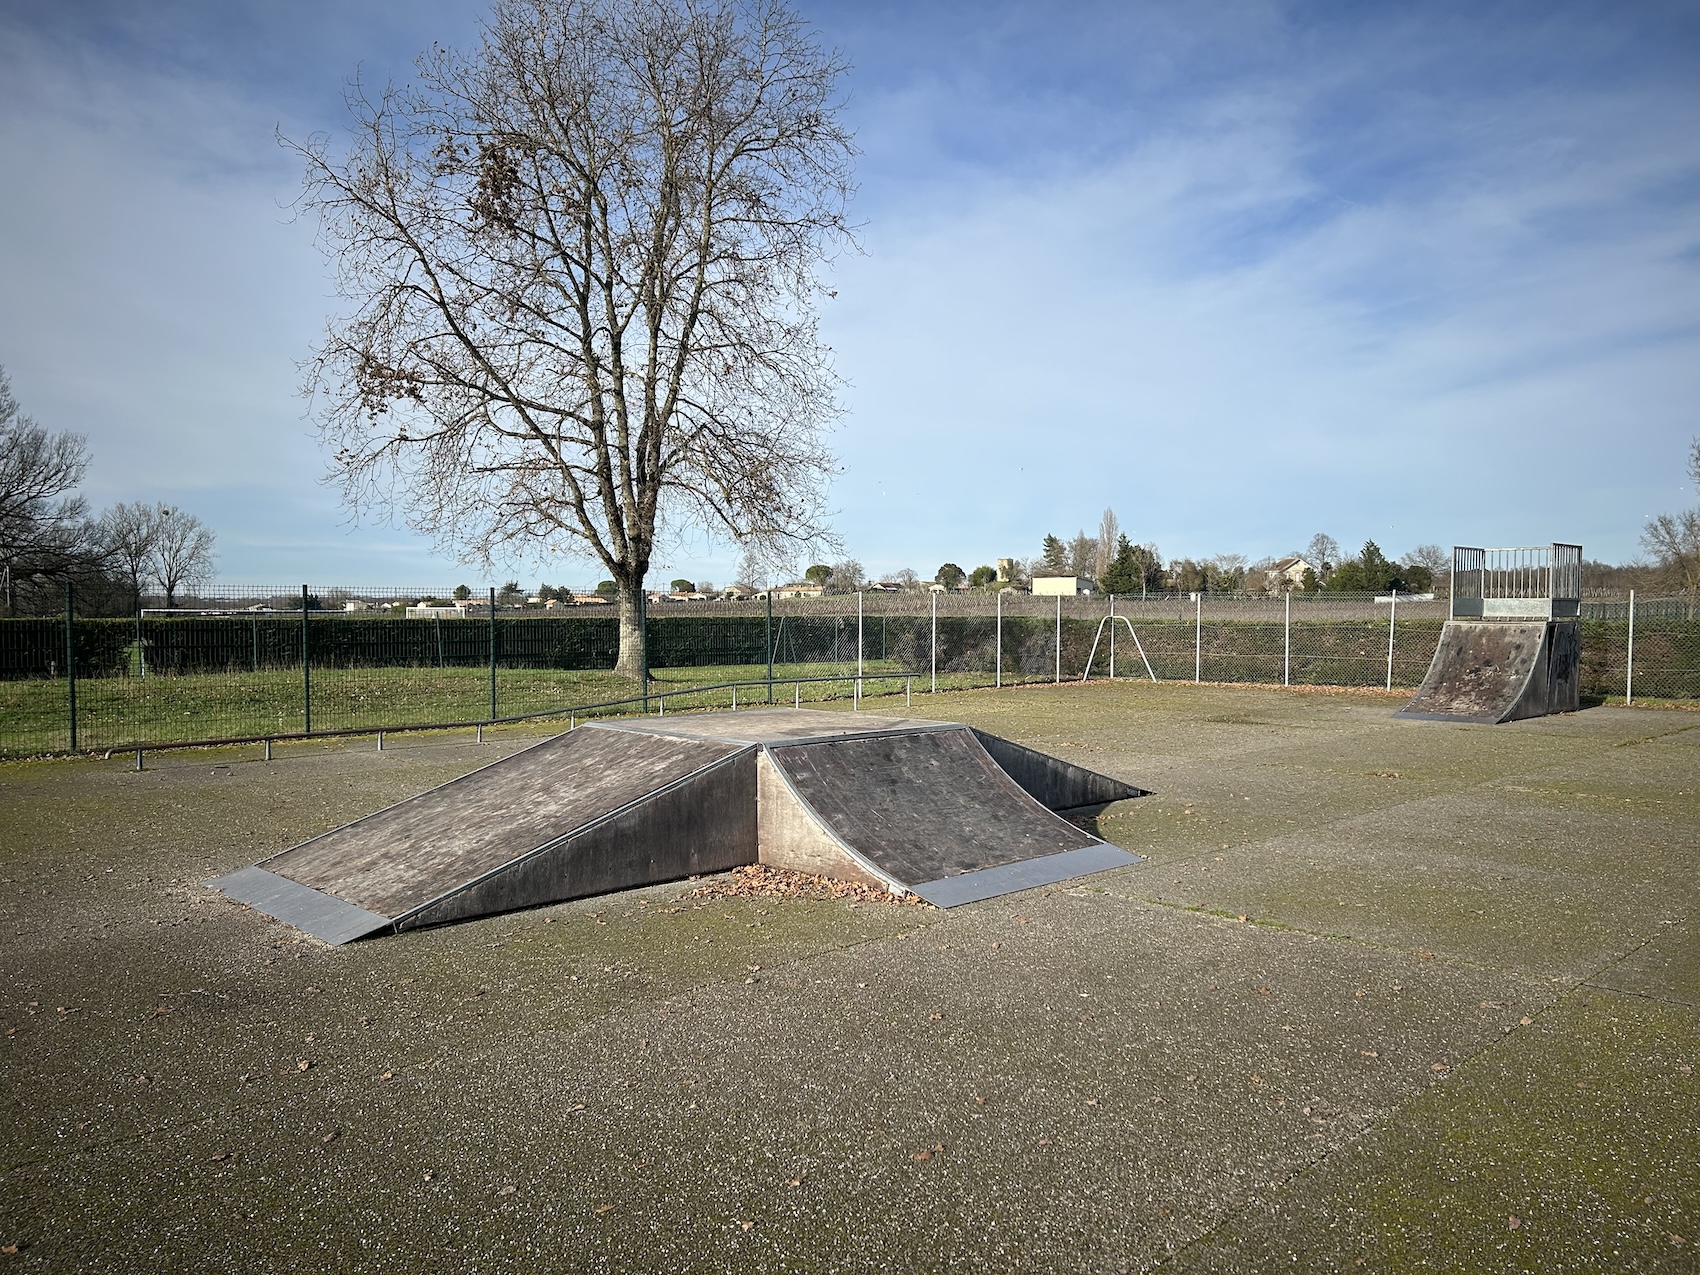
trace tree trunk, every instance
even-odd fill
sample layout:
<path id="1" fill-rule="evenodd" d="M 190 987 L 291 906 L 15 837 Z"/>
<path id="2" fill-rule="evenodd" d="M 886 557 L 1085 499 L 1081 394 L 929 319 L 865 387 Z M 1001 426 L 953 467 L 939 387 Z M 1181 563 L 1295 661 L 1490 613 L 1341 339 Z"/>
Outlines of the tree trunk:
<path id="1" fill-rule="evenodd" d="M 641 680 L 646 674 L 643 621 L 644 611 L 643 585 L 633 586 L 621 581 L 618 596 L 619 620 L 619 653 L 615 672 L 634 680 Z"/>

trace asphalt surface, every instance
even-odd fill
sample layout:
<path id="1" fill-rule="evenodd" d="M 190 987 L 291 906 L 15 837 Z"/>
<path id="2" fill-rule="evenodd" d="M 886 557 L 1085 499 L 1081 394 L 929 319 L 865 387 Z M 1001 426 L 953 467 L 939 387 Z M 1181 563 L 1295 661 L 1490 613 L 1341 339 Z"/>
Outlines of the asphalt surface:
<path id="1" fill-rule="evenodd" d="M 944 695 L 915 712 L 973 724 L 1155 791 L 1102 812 L 1097 829 L 1149 861 L 1065 885 L 945 911 L 820 899 L 684 899 L 682 883 L 330 948 L 209 893 L 199 883 L 457 774 L 523 742 L 422 736 L 279 749 L 165 754 L 139 775 L 123 759 L 0 766 L 1 1271 L 235 1271 L 1695 1271 L 1700 1234 L 1700 872 L 1700 714 L 1609 708 L 1495 727 L 1391 720 L 1398 698 L 1124 683 Z"/>

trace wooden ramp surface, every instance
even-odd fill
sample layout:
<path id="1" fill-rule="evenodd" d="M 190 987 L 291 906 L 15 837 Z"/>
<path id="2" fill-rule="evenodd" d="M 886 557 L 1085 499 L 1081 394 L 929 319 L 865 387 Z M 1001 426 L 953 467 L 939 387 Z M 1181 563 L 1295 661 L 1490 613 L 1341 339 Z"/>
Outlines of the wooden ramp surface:
<path id="1" fill-rule="evenodd" d="M 383 811 L 365 817 L 256 865 L 379 914 L 397 918 L 457 887 L 676 782 L 739 750 L 739 745 L 708 741 L 692 741 L 589 728 L 561 735 Z"/>
<path id="2" fill-rule="evenodd" d="M 1450 620 L 1444 625 L 1434 658 L 1417 693 L 1395 716 L 1409 718 L 1491 724 L 1577 709 L 1579 646 L 1575 621 L 1535 621 L 1531 622 Z"/>
<path id="3" fill-rule="evenodd" d="M 970 728 L 949 729 L 773 747 L 769 753 L 797 796 L 829 832 L 886 879 L 944 907 L 1141 861 L 1055 814 L 1033 798 L 998 765 Z M 1140 791 L 1120 784 L 1124 796 Z"/>

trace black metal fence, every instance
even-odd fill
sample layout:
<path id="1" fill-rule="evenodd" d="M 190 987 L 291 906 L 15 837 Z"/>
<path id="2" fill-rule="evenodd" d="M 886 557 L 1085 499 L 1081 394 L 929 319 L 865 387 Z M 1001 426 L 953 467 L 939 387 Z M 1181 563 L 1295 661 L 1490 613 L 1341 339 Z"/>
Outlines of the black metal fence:
<path id="1" fill-rule="evenodd" d="M 620 629 L 612 605 L 542 605 L 481 590 L 457 601 L 452 592 L 228 588 L 165 605 L 151 598 L 125 619 L 78 618 L 73 597 L 65 616 L 0 620 L 0 756 L 115 749 L 196 741 L 491 721 L 624 697 L 636 684 L 615 674 Z M 830 597 L 651 603 L 643 632 L 655 693 L 771 675 L 777 680 L 915 671 L 920 690 L 1112 676 L 1270 684 L 1412 687 L 1422 679 L 1446 616 L 1447 602 L 1329 595 L 1262 598 L 1168 596 L 1111 600 L 987 594 L 871 593 Z M 1700 699 L 1700 617 L 1683 598 L 1622 602 L 1592 598 L 1583 604 L 1584 696 Z M 802 699 L 851 694 L 851 683 L 828 681 L 797 689 Z"/>

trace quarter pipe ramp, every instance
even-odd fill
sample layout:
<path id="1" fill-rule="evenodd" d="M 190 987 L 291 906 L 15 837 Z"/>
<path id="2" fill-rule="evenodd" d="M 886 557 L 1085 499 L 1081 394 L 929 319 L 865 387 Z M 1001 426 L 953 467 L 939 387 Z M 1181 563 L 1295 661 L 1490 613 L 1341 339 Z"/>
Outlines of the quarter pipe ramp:
<path id="1" fill-rule="evenodd" d="M 1580 638 L 1575 620 L 1525 622 L 1450 620 L 1445 623 L 1433 661 L 1417 693 L 1395 717 L 1477 723 L 1499 723 L 1561 712 L 1579 709 Z"/>

